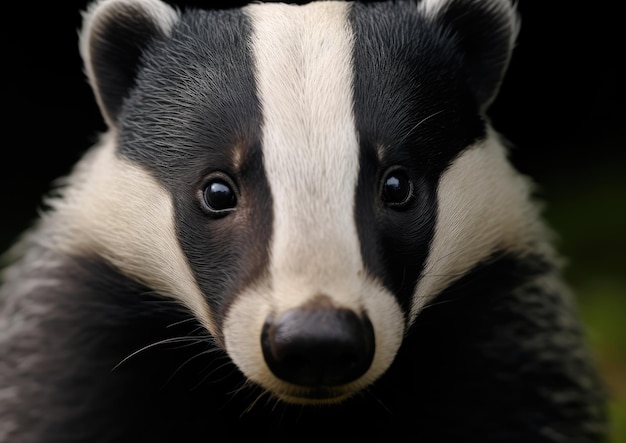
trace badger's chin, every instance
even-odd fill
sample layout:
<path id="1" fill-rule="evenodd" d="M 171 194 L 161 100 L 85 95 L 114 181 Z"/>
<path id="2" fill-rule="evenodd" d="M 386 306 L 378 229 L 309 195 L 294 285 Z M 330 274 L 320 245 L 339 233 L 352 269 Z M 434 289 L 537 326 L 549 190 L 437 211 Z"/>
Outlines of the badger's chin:
<path id="1" fill-rule="evenodd" d="M 346 390 L 338 389 L 334 387 L 317 387 L 315 388 L 307 388 L 290 392 L 273 392 L 274 396 L 280 400 L 289 404 L 310 405 L 325 405 L 341 403 L 356 394 L 359 391 Z"/>
<path id="2" fill-rule="evenodd" d="M 283 402 L 290 404 L 315 406 L 318 405 L 331 405 L 340 403 L 362 393 L 370 383 L 368 382 L 355 382 L 339 386 L 298 386 L 275 378 L 269 383 L 266 381 L 259 384 L 273 397 Z"/>

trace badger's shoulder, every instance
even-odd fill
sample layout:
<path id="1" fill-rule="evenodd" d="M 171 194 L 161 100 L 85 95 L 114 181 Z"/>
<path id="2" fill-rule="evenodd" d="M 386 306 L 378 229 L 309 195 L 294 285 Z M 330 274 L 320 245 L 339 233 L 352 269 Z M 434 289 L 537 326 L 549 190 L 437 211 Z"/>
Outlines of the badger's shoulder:
<path id="1" fill-rule="evenodd" d="M 173 364 L 159 360 L 158 355 L 149 349 L 124 364 L 125 359 L 146 346 L 153 345 L 158 349 L 187 344 L 189 350 L 205 349 L 202 338 L 176 326 L 181 320 L 188 326 L 190 314 L 176 303 L 155 295 L 154 291 L 131 280 L 100 257 L 87 255 L 69 255 L 48 249 L 37 242 L 35 231 L 27 240 L 28 250 L 22 260 L 6 269 L 4 276 L 6 280 L 0 291 L 0 418 L 0 440 L 20 442 L 44 441 L 54 435 L 54 441 L 114 441 L 127 438 L 129 430 L 148 418 L 144 415 L 150 406 L 170 396 L 156 394 L 176 369 Z"/>

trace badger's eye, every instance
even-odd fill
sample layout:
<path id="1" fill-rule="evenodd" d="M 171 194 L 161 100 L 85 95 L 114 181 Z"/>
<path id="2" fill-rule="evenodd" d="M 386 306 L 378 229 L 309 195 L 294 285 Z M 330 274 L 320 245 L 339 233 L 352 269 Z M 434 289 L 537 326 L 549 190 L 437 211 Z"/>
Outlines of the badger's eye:
<path id="1" fill-rule="evenodd" d="M 403 209 L 412 200 L 413 194 L 413 183 L 405 170 L 398 168 L 393 168 L 384 175 L 381 186 L 381 198 L 388 206 L 394 209 Z"/>
<path id="2" fill-rule="evenodd" d="M 222 216 L 232 211 L 236 208 L 238 199 L 233 184 L 226 178 L 220 174 L 220 175 L 209 179 L 206 183 L 201 194 L 202 207 L 205 212 L 211 215 Z"/>

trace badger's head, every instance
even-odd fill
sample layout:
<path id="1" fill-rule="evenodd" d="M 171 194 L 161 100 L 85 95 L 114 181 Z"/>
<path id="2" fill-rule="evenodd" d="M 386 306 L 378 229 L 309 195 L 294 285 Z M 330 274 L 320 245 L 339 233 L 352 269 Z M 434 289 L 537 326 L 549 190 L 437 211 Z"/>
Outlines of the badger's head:
<path id="1" fill-rule="evenodd" d="M 425 0 L 365 5 L 328 1 L 304 5 L 254 4 L 240 10 L 180 12 L 157 0 L 101 0 L 86 11 L 80 44 L 86 72 L 110 131 L 78 167 L 64 199 L 56 204 L 64 225 L 73 223 L 79 233 L 60 240 L 66 247 L 100 254 L 127 275 L 187 305 L 247 378 L 285 401 L 300 403 L 337 402 L 367 387 L 388 369 L 420 309 L 454 280 L 500 249 L 524 252 L 533 243 L 526 182 L 509 167 L 504 150 L 484 116 L 507 66 L 517 30 L 516 14 L 508 0 Z"/>

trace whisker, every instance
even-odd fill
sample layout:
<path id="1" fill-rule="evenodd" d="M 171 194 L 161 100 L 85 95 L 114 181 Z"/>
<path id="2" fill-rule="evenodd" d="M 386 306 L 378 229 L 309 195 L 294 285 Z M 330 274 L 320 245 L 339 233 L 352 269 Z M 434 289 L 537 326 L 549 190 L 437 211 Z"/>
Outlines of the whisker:
<path id="1" fill-rule="evenodd" d="M 279 424 L 281 424 L 285 422 L 287 411 L 287 407 L 285 407 L 283 403 L 276 397 L 274 397 L 275 404 L 274 405 L 272 409 L 273 413 L 279 405 L 283 408 L 280 415 Z M 304 412 L 304 407 L 302 406 L 298 406 L 298 414 L 293 421 L 298 422 L 301 420 Z"/>
<path id="2" fill-rule="evenodd" d="M 400 144 L 404 142 L 417 128 L 430 119 L 443 112 L 445 110 L 440 110 L 431 114 L 424 118 L 412 127 L 400 140 L 398 144 Z"/>
<path id="3" fill-rule="evenodd" d="M 271 394 L 268 391 L 264 390 L 262 392 L 258 394 L 254 400 L 243 410 L 240 416 L 241 418 L 245 414 L 250 413 L 252 410 L 258 403 L 262 398 L 267 396 Z M 268 399 L 269 401 L 269 396 Z"/>
<path id="4" fill-rule="evenodd" d="M 197 389 L 210 377 L 216 372 L 223 368 L 228 367 L 231 363 L 230 359 L 225 359 L 226 361 L 220 365 L 214 368 L 207 374 L 197 383 L 189 389 L 192 391 Z M 227 374 L 213 381 L 215 383 L 224 380 L 231 374 Z M 219 350 L 218 348 L 214 348 L 215 351 Z"/>
<path id="5" fill-rule="evenodd" d="M 359 395 L 366 397 L 366 396 L 371 398 L 372 399 L 388 413 L 388 414 L 393 415 L 392 411 L 371 389 L 367 388 L 366 389 L 360 392 Z"/>
<path id="6" fill-rule="evenodd" d="M 461 272 L 460 272 L 458 273 L 427 273 L 420 276 L 421 278 L 426 277 L 460 277 L 466 274 Z"/>
<path id="7" fill-rule="evenodd" d="M 265 392 L 259 386 L 252 382 L 244 378 L 238 382 L 236 387 L 227 393 L 229 397 L 225 404 L 226 405 L 230 403 L 233 399 L 239 395 L 244 395 L 242 402 L 256 395 L 262 396 Z M 240 417 L 243 417 L 243 415 L 251 410 L 253 405 L 249 405 L 246 409 L 241 412 Z M 257 402 L 258 398 L 253 401 L 253 404 Z M 257 394 L 260 390 L 262 394 Z"/>
<path id="8" fill-rule="evenodd" d="M 194 360 L 205 355 L 207 355 L 217 351 L 219 351 L 220 350 L 216 348 L 212 348 L 195 354 L 186 360 L 181 364 L 178 367 L 171 375 L 168 379 L 164 384 L 164 386 L 165 386 L 170 383 L 173 379 L 183 368 L 185 366 Z"/>
<path id="9" fill-rule="evenodd" d="M 233 397 L 234 397 L 245 391 L 249 390 L 252 386 L 253 387 L 257 386 L 250 381 L 244 378 L 243 380 L 239 382 L 237 387 L 234 388 L 230 391 L 227 393 Z"/>
<path id="10" fill-rule="evenodd" d="M 192 317 L 185 319 L 171 324 L 166 326 L 166 328 L 170 328 L 178 326 L 185 323 L 192 322 L 196 321 L 196 318 Z"/>
<path id="11" fill-rule="evenodd" d="M 199 342 L 199 337 L 183 336 L 185 337 L 174 337 L 165 339 L 152 343 L 141 348 L 133 352 L 120 361 L 118 364 L 113 367 L 111 371 L 115 371 L 117 369 L 126 362 L 137 355 L 145 351 L 161 345 L 169 344 L 174 343 L 188 343 L 180 347 L 190 346 Z"/>
<path id="12" fill-rule="evenodd" d="M 421 309 L 422 311 L 428 308 L 433 307 L 440 305 L 445 304 L 459 300 L 457 299 L 451 298 L 453 299 L 439 300 L 436 297 L 435 300 L 431 301 L 430 303 L 426 303 Z"/>

